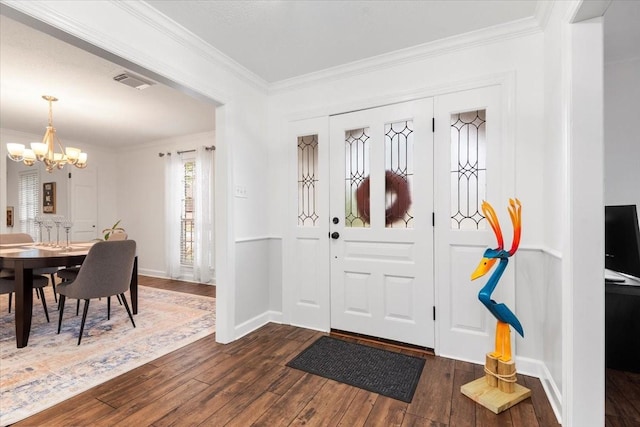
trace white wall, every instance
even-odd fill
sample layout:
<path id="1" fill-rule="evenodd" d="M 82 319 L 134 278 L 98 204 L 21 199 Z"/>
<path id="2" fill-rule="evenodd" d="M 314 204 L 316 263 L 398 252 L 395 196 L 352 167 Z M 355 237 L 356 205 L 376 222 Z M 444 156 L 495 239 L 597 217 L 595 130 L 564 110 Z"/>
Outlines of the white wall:
<path id="1" fill-rule="evenodd" d="M 563 73 L 566 68 L 566 8 L 555 3 L 545 29 L 544 111 L 545 133 L 542 142 L 542 149 L 544 153 L 543 180 L 544 197 L 542 203 L 547 208 L 542 211 L 544 222 L 543 239 L 544 237 L 543 251 L 538 262 L 544 269 L 544 280 L 540 285 L 545 288 L 544 307 L 542 312 L 540 357 L 547 372 L 546 379 L 543 383 L 559 417 L 562 406 L 563 371 L 562 366 L 562 303 L 563 285 L 562 276 L 564 219 L 566 215 L 566 165 L 568 161 L 566 145 L 566 123 L 567 119 L 566 100 L 562 92 L 566 84 Z"/>
<path id="2" fill-rule="evenodd" d="M 602 18 L 571 24 L 578 12 L 586 16 L 596 16 L 601 11 L 590 9 L 589 5 L 601 6 L 605 3 L 555 2 L 545 30 L 545 122 L 544 239 L 545 277 L 548 282 L 548 309 L 544 315 L 542 356 L 549 377 L 543 384 L 556 411 L 566 426 L 604 425 L 604 289 L 602 281 L 603 261 L 603 224 L 602 67 Z"/>
<path id="3" fill-rule="evenodd" d="M 640 131 L 637 126 L 640 109 L 640 58 L 631 58 L 627 60 L 605 64 L 604 75 L 604 130 L 605 152 L 605 205 L 636 204 L 640 210 L 640 189 L 638 185 L 640 181 Z"/>
<path id="4" fill-rule="evenodd" d="M 568 85 L 564 89 L 568 91 L 570 112 L 567 122 L 568 177 L 567 196 L 568 203 L 563 254 L 563 421 L 567 426 L 603 425 L 605 421 L 604 414 L 605 363 L 604 356 L 604 212 L 602 208 L 604 204 L 603 85 L 603 21 L 602 16 L 569 25 L 568 32 L 570 44 L 567 51 L 570 61 Z"/>
<path id="5" fill-rule="evenodd" d="M 114 151 L 107 150 L 103 147 L 96 147 L 79 141 L 63 140 L 64 145 L 77 147 L 88 153 L 88 167 L 97 171 L 98 215 L 97 229 L 101 230 L 112 225 L 117 214 L 116 185 L 116 155 Z M 47 182 L 56 182 L 56 215 L 70 216 L 69 187 L 68 173 L 82 173 L 82 171 L 68 164 L 65 168 L 48 173 L 42 164 L 38 163 L 31 167 L 26 166 L 20 162 L 13 162 L 9 160 L 7 164 L 7 174 L 2 176 L 2 183 L 0 187 L 7 191 L 6 196 L 7 206 L 13 206 L 17 208 L 18 199 L 17 176 L 20 170 L 38 170 L 41 184 Z M 22 143 L 28 145 L 31 141 L 40 141 L 43 135 L 36 135 L 8 129 L 0 129 L 0 137 L 2 141 Z M 8 232 L 19 232 L 16 227 Z"/>

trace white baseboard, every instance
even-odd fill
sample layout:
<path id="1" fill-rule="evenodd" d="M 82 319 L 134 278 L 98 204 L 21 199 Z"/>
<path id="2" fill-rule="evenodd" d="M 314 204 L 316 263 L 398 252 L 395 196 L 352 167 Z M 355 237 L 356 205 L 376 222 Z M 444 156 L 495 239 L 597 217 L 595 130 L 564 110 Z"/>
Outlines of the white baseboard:
<path id="1" fill-rule="evenodd" d="M 158 278 L 164 278 L 168 279 L 165 272 L 163 271 L 147 269 L 142 269 L 138 268 L 138 274 L 141 275 Z"/>
<path id="2" fill-rule="evenodd" d="M 538 378 L 542 380 L 543 368 L 542 370 L 543 363 L 537 359 L 533 359 L 525 357 L 516 356 L 515 359 L 517 372 L 521 374 L 530 376 Z"/>
<path id="3" fill-rule="evenodd" d="M 551 374 L 546 365 L 540 360 L 516 356 L 516 365 L 518 373 L 534 377 L 539 378 L 544 390 L 551 405 L 558 422 L 561 423 L 562 405 L 562 398 L 560 390 L 555 383 Z"/>
<path id="4" fill-rule="evenodd" d="M 562 424 L 562 396 L 561 391 L 553 379 L 551 374 L 545 364 L 541 364 L 544 371 L 544 376 L 540 376 L 540 380 L 545 391 L 549 401 L 556 416 L 558 423 Z"/>
<path id="5" fill-rule="evenodd" d="M 139 275 L 157 278 L 168 279 L 172 279 L 166 275 L 165 272 L 153 270 L 145 269 L 139 269 L 138 272 Z M 180 277 L 182 278 L 176 279 L 183 282 L 194 283 L 202 284 L 202 282 L 192 280 L 189 278 Z M 204 284 L 215 286 L 215 282 L 213 283 L 206 283 Z"/>
<path id="6" fill-rule="evenodd" d="M 283 313 L 279 311 L 269 311 L 270 321 L 274 323 L 282 324 L 283 322 Z"/>
<path id="7" fill-rule="evenodd" d="M 282 312 L 271 311 L 267 311 L 253 318 L 246 321 L 241 324 L 236 326 L 234 330 L 234 340 L 239 339 L 248 334 L 271 322 L 277 323 L 281 323 L 282 316 Z"/>

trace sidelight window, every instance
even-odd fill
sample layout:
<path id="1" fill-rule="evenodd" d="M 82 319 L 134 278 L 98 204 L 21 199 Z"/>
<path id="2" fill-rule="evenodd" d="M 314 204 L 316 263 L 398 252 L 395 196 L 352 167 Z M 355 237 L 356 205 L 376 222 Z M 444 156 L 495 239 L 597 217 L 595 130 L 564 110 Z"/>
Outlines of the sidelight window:
<path id="1" fill-rule="evenodd" d="M 451 229 L 477 230 L 486 228 L 486 222 L 481 212 L 481 205 L 486 196 L 486 152 L 487 148 L 486 133 L 486 109 L 451 114 Z"/>
<path id="2" fill-rule="evenodd" d="M 313 227 L 317 225 L 318 216 L 317 211 L 317 207 L 318 159 L 318 135 L 310 135 L 298 137 L 298 226 L 303 227 Z"/>

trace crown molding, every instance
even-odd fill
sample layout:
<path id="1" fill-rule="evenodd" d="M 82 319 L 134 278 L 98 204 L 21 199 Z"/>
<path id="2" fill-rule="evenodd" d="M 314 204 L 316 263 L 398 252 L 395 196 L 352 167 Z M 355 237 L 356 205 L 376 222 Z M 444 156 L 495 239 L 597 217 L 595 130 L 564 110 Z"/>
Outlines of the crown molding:
<path id="1" fill-rule="evenodd" d="M 115 5 L 141 21 L 145 22 L 149 25 L 167 35 L 177 43 L 198 54 L 210 62 L 220 65 L 233 75 L 248 83 L 263 92 L 267 92 L 268 88 L 268 83 L 257 75 L 241 65 L 231 58 L 214 47 L 210 45 L 184 27 L 167 17 L 144 1 L 132 2 L 126 2 L 109 0 Z"/>
<path id="2" fill-rule="evenodd" d="M 298 89 L 302 87 L 323 82 L 328 82 L 377 71 L 403 64 L 416 62 L 431 57 L 442 55 L 471 47 L 485 45 L 538 33 L 542 31 L 538 18 L 532 17 L 458 35 L 377 56 L 293 78 L 273 83 L 270 87 L 270 93 L 274 93 Z"/>

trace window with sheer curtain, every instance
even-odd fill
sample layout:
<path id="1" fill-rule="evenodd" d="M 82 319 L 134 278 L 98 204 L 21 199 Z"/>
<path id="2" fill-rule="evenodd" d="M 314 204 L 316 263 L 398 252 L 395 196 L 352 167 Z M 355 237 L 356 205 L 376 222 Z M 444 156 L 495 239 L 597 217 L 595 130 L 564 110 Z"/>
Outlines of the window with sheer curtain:
<path id="1" fill-rule="evenodd" d="M 181 199 L 180 203 L 181 207 L 180 224 L 180 264 L 184 266 L 193 266 L 194 256 L 194 190 L 194 180 L 196 176 L 195 172 L 195 159 L 184 159 L 183 157 L 182 162 Z"/>
<path id="2" fill-rule="evenodd" d="M 37 169 L 36 171 L 24 171 L 19 173 L 18 190 L 18 211 L 17 220 L 20 232 L 29 234 L 32 236 L 36 236 L 35 222 L 35 218 L 38 214 L 39 198 L 39 177 Z"/>
<path id="3" fill-rule="evenodd" d="M 213 279 L 214 257 L 213 234 L 213 152 L 202 147 L 195 150 L 195 154 L 189 153 L 181 155 L 177 154 L 167 156 L 165 170 L 165 183 L 166 193 L 165 216 L 167 275 L 173 278 L 191 278 L 202 283 L 210 283 Z"/>

